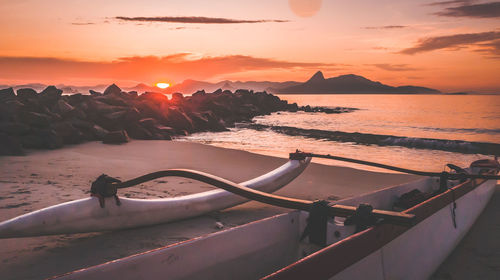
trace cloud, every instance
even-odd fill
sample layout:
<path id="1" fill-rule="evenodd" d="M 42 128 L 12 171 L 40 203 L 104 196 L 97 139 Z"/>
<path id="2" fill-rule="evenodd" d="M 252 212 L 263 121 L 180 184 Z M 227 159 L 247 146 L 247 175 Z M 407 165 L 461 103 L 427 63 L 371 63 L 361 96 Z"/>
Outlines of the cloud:
<path id="1" fill-rule="evenodd" d="M 411 71 L 420 70 L 417 68 L 409 67 L 408 64 L 393 64 L 383 63 L 379 64 L 367 64 L 387 71 L 397 71 L 395 72 L 404 71 Z"/>
<path id="2" fill-rule="evenodd" d="M 125 57 L 112 61 L 83 61 L 67 59 L 44 57 L 0 57 L 0 76 L 4 80 L 33 80 L 64 81 L 68 79 L 94 79 L 120 81 L 118 80 L 137 81 L 153 81 L 166 78 L 178 81 L 188 78 L 199 79 L 207 79 L 224 75 L 252 71 L 281 70 L 289 71 L 294 70 L 314 71 L 319 68 L 328 69 L 339 65 L 331 63 L 322 63 L 289 61 L 240 55 L 216 56 L 207 56 L 197 57 L 190 53 L 178 53 L 162 57 L 154 56 L 141 56 Z"/>
<path id="3" fill-rule="evenodd" d="M 494 41 L 490 41 L 492 42 L 478 44 L 478 46 L 483 47 L 474 51 L 479 52 L 487 55 L 491 57 L 491 58 L 500 59 L 500 40 L 496 40 Z"/>
<path id="4" fill-rule="evenodd" d="M 479 43 L 500 39 L 500 32 L 490 31 L 492 32 L 457 34 L 446 36 L 441 36 L 419 39 L 417 43 L 414 47 L 408 48 L 401 51 L 398 53 L 412 55 L 414 54 L 436 50 L 443 49 L 448 49 L 452 48 L 459 49 L 461 48 L 475 45 Z"/>
<path id="5" fill-rule="evenodd" d="M 443 11 L 434 14 L 441 16 L 456 17 L 462 17 L 485 18 L 495 18 L 500 17 L 500 2 L 491 2 L 489 3 L 485 3 L 469 5 L 464 5 L 456 7 L 451 7 L 447 8 Z"/>
<path id="6" fill-rule="evenodd" d="M 478 1 L 468 0 L 455 0 L 453 1 L 439 1 L 426 4 L 424 5 L 429 6 L 438 6 L 451 5 L 458 4 L 467 5 Z"/>
<path id="7" fill-rule="evenodd" d="M 409 26 L 399 25 L 389 25 L 385 26 L 374 26 L 364 27 L 364 29 L 399 29 L 406 28 Z"/>
<path id="8" fill-rule="evenodd" d="M 277 22 L 277 23 L 290 22 L 287 20 L 245 20 L 225 18 L 198 17 L 193 16 L 181 17 L 171 17 L 167 16 L 161 17 L 130 17 L 118 16 L 113 19 L 122 21 L 141 22 L 153 22 L 176 23 L 180 23 L 203 24 L 230 24 L 253 23 L 260 23 Z"/>
<path id="9" fill-rule="evenodd" d="M 78 26 L 83 25 L 93 25 L 96 23 L 90 22 L 72 22 L 71 25 L 80 25 Z"/>

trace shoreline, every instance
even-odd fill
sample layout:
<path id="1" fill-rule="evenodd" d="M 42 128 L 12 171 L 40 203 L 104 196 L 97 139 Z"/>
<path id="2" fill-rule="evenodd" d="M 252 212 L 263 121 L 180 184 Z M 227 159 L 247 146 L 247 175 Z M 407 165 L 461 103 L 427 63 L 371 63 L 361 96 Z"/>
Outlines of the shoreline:
<path id="1" fill-rule="evenodd" d="M 285 163 L 286 159 L 267 156 L 243 151 L 187 142 L 154 140 L 137 140 L 121 145 L 108 145 L 92 142 L 46 151 L 35 151 L 23 157 L 1 157 L 0 184 L 0 220 L 5 220 L 44 207 L 88 196 L 91 182 L 102 173 L 124 180 L 150 172 L 170 168 L 188 168 L 210 173 L 233 181 L 240 182 L 263 174 Z M 0 279 L 41 279 L 164 246 L 217 231 L 216 222 L 222 223 L 225 229 L 282 213 L 291 210 L 266 205 L 256 202 L 249 202 L 231 208 L 206 214 L 195 218 L 154 226 L 109 232 L 10 239 L 0 239 L 0 257 L 3 261 L 0 267 Z M 299 177 L 275 194 L 311 200 L 318 199 L 335 200 L 414 180 L 417 176 L 366 171 L 353 168 L 312 163 Z M 157 180 L 120 192 L 121 196 L 140 198 L 174 197 L 214 189 L 197 181 L 169 178 L 165 180 Z"/>

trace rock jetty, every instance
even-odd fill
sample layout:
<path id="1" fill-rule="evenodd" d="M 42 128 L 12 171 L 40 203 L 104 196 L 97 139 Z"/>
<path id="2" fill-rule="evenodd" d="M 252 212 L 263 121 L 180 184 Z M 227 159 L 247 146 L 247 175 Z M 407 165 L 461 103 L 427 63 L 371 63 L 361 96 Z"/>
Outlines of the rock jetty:
<path id="1" fill-rule="evenodd" d="M 247 90 L 225 91 L 219 89 L 211 93 L 199 91 L 190 96 L 174 93 L 170 99 L 162 93 L 148 92 L 139 95 L 137 92 L 125 92 L 113 83 L 102 93 L 91 90 L 89 95 L 79 94 L 63 95 L 61 90 L 53 86 L 49 86 L 41 92 L 28 88 L 20 89 L 15 92 L 12 88 L 0 89 L 0 155 L 23 155 L 26 149 L 56 149 L 69 144 L 76 144 L 88 141 L 100 141 L 111 144 L 127 143 L 130 139 L 143 139 L 170 140 L 173 136 L 205 131 L 225 131 L 235 123 L 251 121 L 253 117 L 279 111 L 295 111 L 304 109 L 265 92 L 255 92 Z"/>

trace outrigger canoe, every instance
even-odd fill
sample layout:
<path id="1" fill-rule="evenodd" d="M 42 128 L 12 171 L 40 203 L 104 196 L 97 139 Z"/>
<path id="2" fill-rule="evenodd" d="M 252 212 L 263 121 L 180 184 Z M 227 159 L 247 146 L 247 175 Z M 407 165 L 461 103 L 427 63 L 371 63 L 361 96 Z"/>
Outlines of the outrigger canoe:
<path id="1" fill-rule="evenodd" d="M 217 189 L 200 193 L 178 197 L 157 199 L 135 199 L 120 197 L 121 204 L 117 205 L 113 198 L 106 198 L 105 207 L 101 207 L 96 197 L 90 197 L 60 204 L 35 211 L 0 223 L 0 238 L 9 238 L 61 234 L 107 231 L 138 227 L 170 222 L 197 216 L 214 211 L 234 206 L 249 201 L 243 197 L 231 193 L 224 190 Z M 302 173 L 309 163 L 310 159 L 291 160 L 278 168 L 256 178 L 241 183 L 242 186 L 266 192 L 273 192 L 286 185 Z M 184 170 L 173 170 L 181 172 Z"/>
<path id="2" fill-rule="evenodd" d="M 336 202 L 330 209 L 338 206 L 340 215 L 328 218 L 323 227 L 317 211 L 311 209 L 294 211 L 142 253 L 61 275 L 53 279 L 267 279 L 427 279 L 455 247 L 473 224 L 488 202 L 495 188 L 496 180 L 478 179 L 457 180 L 429 177 L 417 181 L 390 187 L 366 194 Z M 484 161 L 463 170 L 469 174 L 496 175 L 500 169 L 497 161 Z M 371 213 L 378 217 L 395 215 L 392 223 L 377 218 L 373 225 L 362 224 L 371 219 L 352 219 L 361 216 L 361 206 L 368 204 L 375 208 Z M 357 210 L 346 219 L 339 217 L 343 210 L 352 214 L 352 208 Z M 402 222 L 410 217 L 411 223 Z"/>
<path id="3" fill-rule="evenodd" d="M 413 182 L 391 187 L 329 204 L 323 201 L 310 202 L 305 200 L 285 198 L 256 190 L 208 175 L 198 174 L 200 181 L 208 182 L 248 198 L 280 206 L 299 209 L 294 211 L 160 248 L 57 276 L 52 279 L 283 279 L 425 279 L 430 276 L 464 236 L 487 204 L 494 190 L 500 165 L 496 160 L 483 160 L 472 163 L 466 170 L 455 167 L 456 173 L 444 173 L 438 178 L 433 176 Z M 301 172 L 310 159 L 306 154 L 295 153 L 289 163 Z"/>

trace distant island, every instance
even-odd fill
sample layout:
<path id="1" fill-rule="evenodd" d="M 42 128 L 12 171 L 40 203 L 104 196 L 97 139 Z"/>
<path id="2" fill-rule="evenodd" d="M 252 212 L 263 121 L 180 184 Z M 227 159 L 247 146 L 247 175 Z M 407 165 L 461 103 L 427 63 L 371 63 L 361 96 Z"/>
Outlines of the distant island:
<path id="1" fill-rule="evenodd" d="M 395 87 L 387 85 L 353 74 L 343 75 L 326 79 L 321 71 L 318 71 L 306 82 L 276 90 L 276 93 L 297 94 L 434 94 L 441 93 L 439 90 L 423 87 L 407 85 Z"/>

